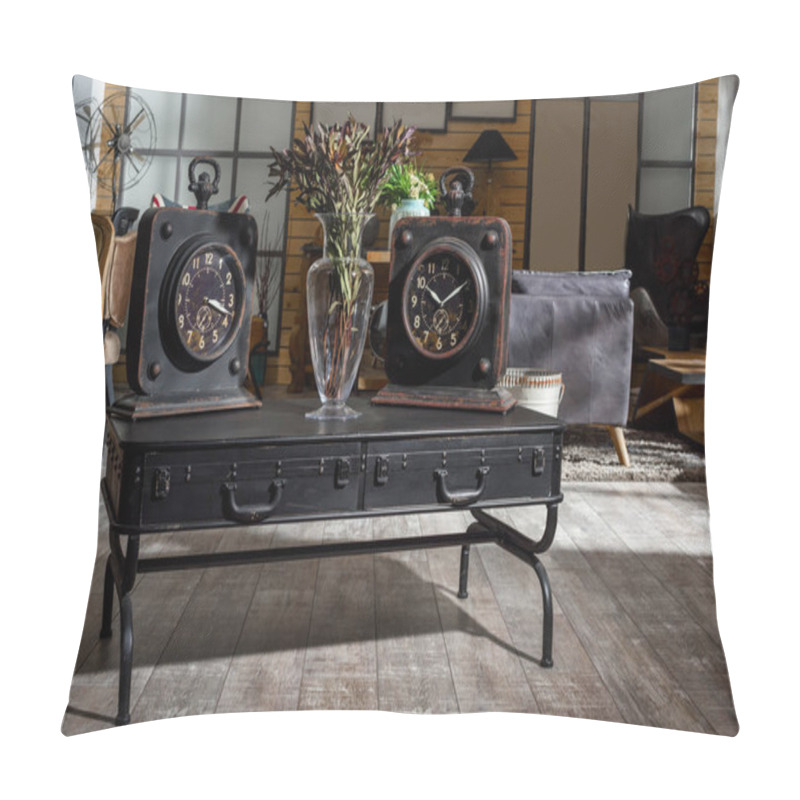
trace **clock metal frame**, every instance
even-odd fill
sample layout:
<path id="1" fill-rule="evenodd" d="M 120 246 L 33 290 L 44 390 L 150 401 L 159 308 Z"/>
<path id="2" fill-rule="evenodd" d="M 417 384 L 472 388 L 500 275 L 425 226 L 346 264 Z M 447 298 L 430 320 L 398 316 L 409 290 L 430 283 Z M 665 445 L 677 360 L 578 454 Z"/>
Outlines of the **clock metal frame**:
<path id="1" fill-rule="evenodd" d="M 168 207 L 148 210 L 144 213 L 139 224 L 131 290 L 127 340 L 127 378 L 133 393 L 121 398 L 109 410 L 115 415 L 132 418 L 154 417 L 224 409 L 259 406 L 261 402 L 246 387 L 250 326 L 244 323 L 252 314 L 257 238 L 256 222 L 250 215 Z M 176 284 L 198 250 L 212 247 L 231 253 L 234 279 L 241 282 L 241 289 L 236 292 L 233 325 L 235 329 L 228 337 L 228 343 L 209 358 L 198 357 L 180 343 L 175 312 Z"/>
<path id="2" fill-rule="evenodd" d="M 511 280 L 511 232 L 507 221 L 497 217 L 416 217 L 400 219 L 394 229 L 391 244 L 391 262 L 387 308 L 386 355 L 385 364 L 389 384 L 379 391 L 372 401 L 378 404 L 407 405 L 498 411 L 504 413 L 516 403 L 508 391 L 496 386 L 506 366 Z M 453 350 L 442 354 L 432 353 L 416 344 L 410 331 L 405 307 L 409 283 L 416 267 L 426 259 L 443 253 L 450 254 L 467 265 L 475 278 L 476 294 L 475 320 L 471 330 Z"/>

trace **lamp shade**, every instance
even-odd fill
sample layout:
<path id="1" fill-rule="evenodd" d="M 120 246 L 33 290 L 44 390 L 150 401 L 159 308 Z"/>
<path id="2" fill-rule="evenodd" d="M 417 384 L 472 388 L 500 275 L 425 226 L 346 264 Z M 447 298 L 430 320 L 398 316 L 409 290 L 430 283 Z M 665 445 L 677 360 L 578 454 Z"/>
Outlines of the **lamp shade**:
<path id="1" fill-rule="evenodd" d="M 491 129 L 483 131 L 464 157 L 464 162 L 492 162 L 516 160 L 516 156 L 499 131 L 495 129 Z"/>

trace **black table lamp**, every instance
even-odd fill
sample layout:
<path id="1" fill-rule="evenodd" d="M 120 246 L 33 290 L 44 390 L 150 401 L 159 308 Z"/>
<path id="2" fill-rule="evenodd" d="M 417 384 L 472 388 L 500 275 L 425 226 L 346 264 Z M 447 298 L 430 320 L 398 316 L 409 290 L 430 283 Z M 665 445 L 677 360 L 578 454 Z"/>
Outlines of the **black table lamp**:
<path id="1" fill-rule="evenodd" d="M 483 131 L 462 160 L 466 163 L 486 163 L 488 168 L 487 187 L 487 196 L 491 197 L 492 171 L 492 163 L 516 160 L 517 157 L 499 131 L 495 129 L 489 129 Z M 487 198 L 487 206 L 490 204 Z"/>

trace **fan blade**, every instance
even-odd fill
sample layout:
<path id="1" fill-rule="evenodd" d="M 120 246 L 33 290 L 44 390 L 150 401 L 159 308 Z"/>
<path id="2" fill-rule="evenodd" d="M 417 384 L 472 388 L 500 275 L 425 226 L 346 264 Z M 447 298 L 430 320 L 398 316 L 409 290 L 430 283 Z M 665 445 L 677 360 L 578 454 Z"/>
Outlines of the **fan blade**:
<path id="1" fill-rule="evenodd" d="M 114 153 L 114 152 L 113 148 L 109 148 L 97 164 L 96 170 L 97 169 L 99 170 L 100 166 L 105 162 L 109 155 Z"/>
<path id="2" fill-rule="evenodd" d="M 111 123 L 105 115 L 103 107 L 99 107 L 98 110 L 99 113 L 111 131 L 115 133 L 115 125 Z M 102 125 L 101 130 L 102 132 Z"/>
<path id="3" fill-rule="evenodd" d="M 134 118 L 126 127 L 125 132 L 130 133 L 140 124 L 143 118 L 144 110 L 145 109 L 141 108 Z"/>
<path id="4" fill-rule="evenodd" d="M 132 158 L 131 158 L 129 153 L 125 153 L 124 156 L 128 162 L 129 162 L 136 172 L 138 174 L 142 171 L 137 167 Z"/>

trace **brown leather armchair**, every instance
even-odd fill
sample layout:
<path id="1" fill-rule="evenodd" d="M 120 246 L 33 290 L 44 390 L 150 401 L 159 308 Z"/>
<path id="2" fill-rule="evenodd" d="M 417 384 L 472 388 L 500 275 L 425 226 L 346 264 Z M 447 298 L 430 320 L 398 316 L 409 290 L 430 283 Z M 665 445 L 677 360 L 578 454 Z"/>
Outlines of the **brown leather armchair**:
<path id="1" fill-rule="evenodd" d="M 133 232 L 117 235 L 111 217 L 92 212 L 91 217 L 95 236 L 101 281 L 102 313 L 104 345 L 104 355 L 106 367 L 106 398 L 108 405 L 114 402 L 113 381 L 113 365 L 120 360 L 121 348 L 119 330 L 124 326 L 128 312 L 137 233 Z"/>

